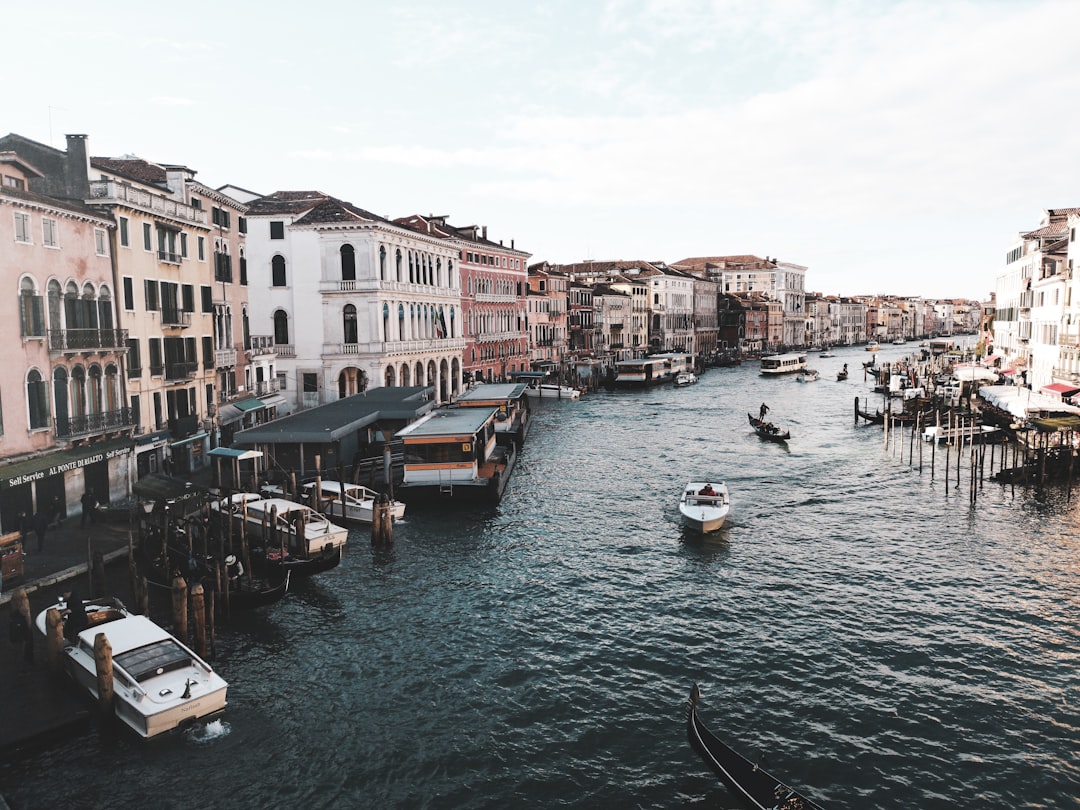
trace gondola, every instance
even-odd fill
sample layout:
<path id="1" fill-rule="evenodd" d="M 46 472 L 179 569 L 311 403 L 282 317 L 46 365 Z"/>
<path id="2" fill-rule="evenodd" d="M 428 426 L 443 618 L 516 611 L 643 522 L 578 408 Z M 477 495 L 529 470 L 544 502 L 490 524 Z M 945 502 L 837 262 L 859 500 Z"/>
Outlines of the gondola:
<path id="1" fill-rule="evenodd" d="M 217 581 L 215 560 L 209 556 L 193 554 L 171 542 L 167 547 L 168 561 L 166 566 L 159 551 L 154 555 L 147 544 L 143 544 L 139 555 L 149 582 L 162 587 L 171 587 L 175 575 L 182 575 L 188 583 L 201 582 L 205 588 L 214 588 Z M 231 587 L 229 594 L 229 610 L 242 610 L 253 609 L 276 603 L 287 594 L 290 582 L 290 572 L 280 567 L 269 567 L 265 576 L 243 577 Z"/>
<path id="2" fill-rule="evenodd" d="M 687 706 L 687 732 L 690 743 L 709 767 L 713 769 L 723 783 L 750 807 L 759 810 L 823 810 L 822 806 L 774 777 L 724 743 L 704 727 L 697 713 L 697 704 L 700 698 L 699 687 L 693 684 Z"/>
<path id="3" fill-rule="evenodd" d="M 307 577 L 333 569 L 341 563 L 343 546 L 337 546 L 323 552 L 319 556 L 308 558 L 291 556 L 287 550 L 283 559 L 279 550 L 273 549 L 267 551 L 257 548 L 251 550 L 253 565 L 257 571 L 263 570 L 269 575 L 276 573 L 288 572 L 294 578 Z"/>
<path id="4" fill-rule="evenodd" d="M 759 437 L 770 441 L 779 442 L 786 442 L 790 437 L 790 432 L 786 430 L 782 431 L 770 422 L 753 417 L 749 412 L 748 415 L 749 423 Z"/>

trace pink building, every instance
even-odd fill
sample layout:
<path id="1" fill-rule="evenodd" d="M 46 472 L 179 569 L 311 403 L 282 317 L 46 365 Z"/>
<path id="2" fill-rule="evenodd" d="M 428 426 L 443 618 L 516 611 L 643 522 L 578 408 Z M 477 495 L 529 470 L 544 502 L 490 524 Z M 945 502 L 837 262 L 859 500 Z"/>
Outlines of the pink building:
<path id="1" fill-rule="evenodd" d="M 0 365 L 0 523 L 5 533 L 17 528 L 19 511 L 30 514 L 43 505 L 56 503 L 63 513 L 79 510 L 80 497 L 89 488 L 100 503 L 126 497 L 130 489 L 134 421 L 124 399 L 123 374 L 127 332 L 117 328 L 116 291 L 112 259 L 115 226 L 109 218 L 77 200 L 48 195 L 32 189 L 44 175 L 16 150 L 21 139 L 10 135 L 0 143 L 0 266 L 9 285 L 7 316 L 0 319 L 0 340 L 6 348 L 4 364 Z"/>

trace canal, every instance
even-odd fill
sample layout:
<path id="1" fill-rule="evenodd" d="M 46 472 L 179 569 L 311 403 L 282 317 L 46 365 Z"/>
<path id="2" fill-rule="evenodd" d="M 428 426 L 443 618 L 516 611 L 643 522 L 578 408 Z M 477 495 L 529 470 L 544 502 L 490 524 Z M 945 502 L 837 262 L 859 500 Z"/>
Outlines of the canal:
<path id="1" fill-rule="evenodd" d="M 14 810 L 35 807 L 275 808 L 740 807 L 685 741 L 684 703 L 693 682 L 702 687 L 701 717 L 721 737 L 830 808 L 1080 807 L 1080 538 L 1080 504 L 1057 489 L 1041 500 L 1024 488 L 985 483 L 972 505 L 966 484 L 946 490 L 940 457 L 935 475 L 883 450 L 881 426 L 853 425 L 853 398 L 873 396 L 859 366 L 868 354 L 851 349 L 811 362 L 823 374 L 817 383 L 761 378 L 755 364 L 709 371 L 692 387 L 591 393 L 578 402 L 534 401 L 534 424 L 502 504 L 489 508 L 413 508 L 397 526 L 392 550 L 372 551 L 366 531 L 354 531 L 342 567 L 297 586 L 283 602 L 219 628 L 216 667 L 231 684 L 224 720 L 152 744 L 93 727 L 43 752 L 0 764 L 0 790 Z M 677 497 L 687 479 L 726 480 L 734 503 L 730 525 L 706 539 L 686 534 L 678 522 Z M 792 438 L 787 446 L 761 442 L 746 423 L 763 401 Z M 900 357 L 905 347 L 885 347 L 880 361 Z M 852 376 L 837 383 L 836 372 L 847 361 Z"/>

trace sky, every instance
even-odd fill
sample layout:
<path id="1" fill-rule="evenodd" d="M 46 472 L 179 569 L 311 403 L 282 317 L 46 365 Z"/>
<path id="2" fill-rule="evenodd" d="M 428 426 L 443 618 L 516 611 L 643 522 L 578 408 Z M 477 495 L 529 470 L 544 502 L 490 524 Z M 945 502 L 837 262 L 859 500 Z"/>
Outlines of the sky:
<path id="1" fill-rule="evenodd" d="M 1080 206 L 1080 105 L 1075 104 L 1080 3 L 1073 0 L 741 0 L 355 1 L 161 3 L 56 1 L 5 8 L 2 64 L 10 82 L 0 118 L 0 134 L 11 132 L 63 149 L 68 132 L 88 135 L 91 155 L 188 165 L 207 186 L 235 185 L 261 194 L 281 190 L 319 190 L 382 216 L 446 215 L 453 226 L 487 225 L 489 238 L 531 253 L 530 261 L 637 260 L 675 262 L 688 257 L 753 254 L 805 266 L 807 290 L 837 295 L 889 294 L 986 300 L 1018 234 L 1037 227 L 1045 209 Z"/>

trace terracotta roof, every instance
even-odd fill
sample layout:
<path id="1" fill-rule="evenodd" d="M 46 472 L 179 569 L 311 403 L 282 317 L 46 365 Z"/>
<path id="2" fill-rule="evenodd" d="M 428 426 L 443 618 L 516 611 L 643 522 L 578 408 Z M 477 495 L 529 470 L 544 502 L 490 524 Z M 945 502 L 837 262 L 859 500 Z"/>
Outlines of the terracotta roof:
<path id="1" fill-rule="evenodd" d="M 389 220 L 319 191 L 278 191 L 251 201 L 248 205 L 248 216 L 297 216 L 294 225 L 309 225 L 359 222 L 389 222 Z"/>
<path id="2" fill-rule="evenodd" d="M 331 197 L 327 197 L 294 222 L 295 225 L 309 225 L 360 222 L 370 223 L 375 222 L 389 222 L 384 218 L 376 215 L 345 202 Z"/>
<path id="3" fill-rule="evenodd" d="M 164 186 L 167 180 L 165 169 L 161 166 L 138 158 L 122 158 L 90 157 L 90 163 L 92 167 L 103 171 L 145 184 Z"/>

